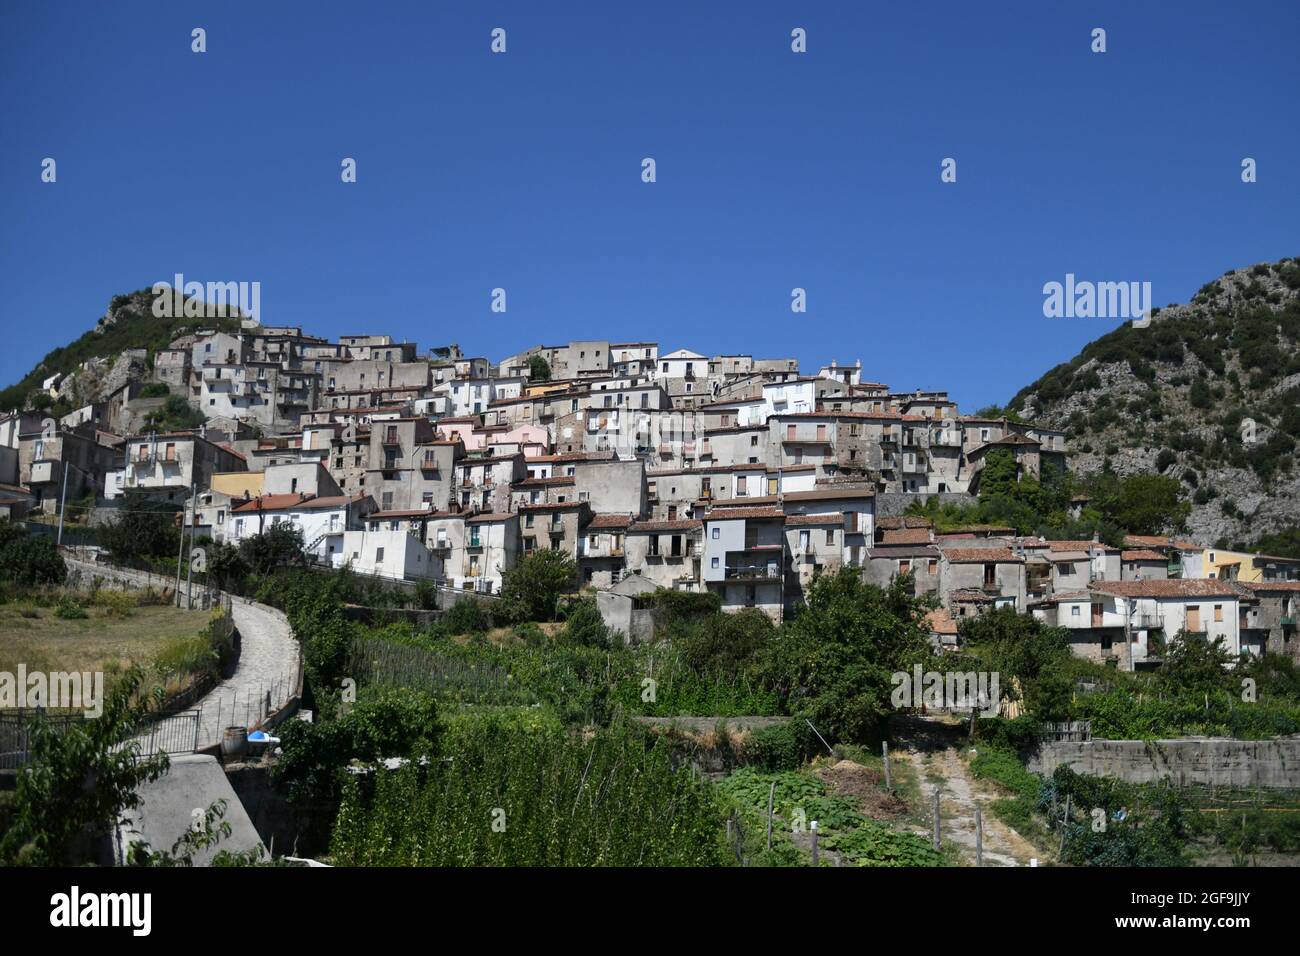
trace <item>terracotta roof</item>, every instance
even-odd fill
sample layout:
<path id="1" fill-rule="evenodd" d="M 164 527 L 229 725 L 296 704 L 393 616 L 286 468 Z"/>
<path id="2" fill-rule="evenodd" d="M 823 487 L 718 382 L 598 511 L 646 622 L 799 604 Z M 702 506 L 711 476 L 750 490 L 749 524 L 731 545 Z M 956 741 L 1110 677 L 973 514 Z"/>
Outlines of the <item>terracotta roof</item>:
<path id="1" fill-rule="evenodd" d="M 341 496 L 319 497 L 308 495 L 295 494 L 266 495 L 251 500 L 232 509 L 232 513 L 255 513 L 259 511 L 309 510 L 341 507 L 361 500 L 367 496 L 363 494 L 355 497 Z"/>
<path id="2" fill-rule="evenodd" d="M 1139 549 L 1135 550 L 1126 550 L 1121 552 L 1121 561 L 1157 561 L 1164 562 L 1167 560 L 1165 555 L 1149 549 Z"/>
<path id="3" fill-rule="evenodd" d="M 927 544 L 931 543 L 931 531 L 927 528 L 889 530 L 884 532 L 881 543 L 885 545 L 904 545 Z"/>
<path id="4" fill-rule="evenodd" d="M 542 502 L 534 503 L 523 503 L 519 504 L 517 510 L 521 512 L 526 511 L 576 510 L 587 503 L 578 501 L 568 501 L 549 503 Z"/>
<path id="5" fill-rule="evenodd" d="M 591 522 L 586 526 L 587 530 L 614 529 L 626 529 L 633 521 L 631 514 L 599 514 L 594 516 Z"/>
<path id="6" fill-rule="evenodd" d="M 950 564 L 982 563 L 1023 563 L 1023 557 L 1017 555 L 1007 548 L 953 548 L 944 550 L 945 557 Z"/>
<path id="7" fill-rule="evenodd" d="M 928 545 L 902 545 L 886 547 L 882 546 L 868 549 L 868 557 L 872 559 L 893 559 L 909 557 L 917 557 L 938 558 L 942 552 L 932 546 Z"/>
<path id="8" fill-rule="evenodd" d="M 1046 540 L 1046 546 L 1053 551 L 1088 551 L 1092 548 L 1099 547 L 1109 551 L 1118 550 L 1099 542 L 1084 540 Z"/>
<path id="9" fill-rule="evenodd" d="M 1090 587 L 1094 591 L 1124 597 L 1170 598 L 1191 597 L 1234 597 L 1237 592 L 1232 588 L 1231 583 L 1212 579 L 1170 579 L 1162 580 L 1120 582 L 1096 582 Z"/>
<path id="10" fill-rule="evenodd" d="M 927 612 L 926 621 L 931 633 L 950 635 L 956 635 L 958 631 L 958 626 L 946 609 L 941 608 Z"/>
<path id="11" fill-rule="evenodd" d="M 518 517 L 513 513 L 491 513 L 485 512 L 479 514 L 470 516 L 465 519 L 467 524 L 490 523 L 505 521 Z"/>
<path id="12" fill-rule="evenodd" d="M 395 518 L 414 517 L 433 517 L 436 513 L 423 509 L 413 509 L 409 510 L 394 510 L 390 511 L 374 512 L 367 516 L 367 520 L 382 520 Z"/>
<path id="13" fill-rule="evenodd" d="M 1245 582 L 1245 586 L 1256 591 L 1281 591 L 1300 592 L 1300 581 L 1276 581 L 1266 582 Z"/>
<path id="14" fill-rule="evenodd" d="M 692 519 L 679 519 L 677 520 L 659 520 L 637 521 L 630 528 L 628 533 L 650 533 L 688 531 L 699 530 L 703 526 L 703 521 Z"/>
<path id="15" fill-rule="evenodd" d="M 956 589 L 950 592 L 950 600 L 965 602 L 994 603 L 995 597 L 978 589 Z"/>
<path id="16" fill-rule="evenodd" d="M 799 514 L 787 515 L 786 526 L 839 526 L 843 524 L 843 515 L 840 511 L 820 514 Z"/>
<path id="17" fill-rule="evenodd" d="M 750 507 L 748 508 L 724 508 L 711 510 L 705 517 L 705 521 L 751 519 L 759 520 L 764 519 L 785 519 L 785 513 L 777 508 Z"/>
<path id="18" fill-rule="evenodd" d="M 909 528 L 931 528 L 933 524 L 930 518 L 904 515 L 893 517 L 882 517 L 877 520 L 876 527 L 882 530 L 893 530 Z"/>
<path id="19" fill-rule="evenodd" d="M 562 486 L 575 484 L 575 476 L 552 476 L 550 477 L 539 477 L 522 479 L 513 483 L 512 487 Z"/>

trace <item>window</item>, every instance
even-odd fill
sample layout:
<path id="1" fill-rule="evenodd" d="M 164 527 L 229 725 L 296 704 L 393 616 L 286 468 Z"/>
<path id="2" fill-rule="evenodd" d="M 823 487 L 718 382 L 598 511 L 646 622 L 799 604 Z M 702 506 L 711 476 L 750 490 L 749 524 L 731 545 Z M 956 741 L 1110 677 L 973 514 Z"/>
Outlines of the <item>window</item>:
<path id="1" fill-rule="evenodd" d="M 758 443 L 758 436 L 753 434 L 750 438 L 750 443 L 751 447 L 756 447 Z"/>
<path id="2" fill-rule="evenodd" d="M 715 556 L 711 558 L 711 568 L 715 569 L 719 569 L 719 558 Z"/>
<path id="3" fill-rule="evenodd" d="M 720 528 L 716 526 L 711 529 L 711 536 L 713 540 L 718 540 L 720 537 Z"/>
<path id="4" fill-rule="evenodd" d="M 826 529 L 826 545 L 835 545 L 835 535 L 836 533 L 834 529 Z"/>
<path id="5" fill-rule="evenodd" d="M 1081 614 L 1081 606 L 1076 604 L 1071 606 L 1071 617 L 1079 617 Z"/>
<path id="6" fill-rule="evenodd" d="M 385 553 L 385 547 L 378 547 L 376 550 L 375 560 L 377 564 L 383 562 Z"/>
<path id="7" fill-rule="evenodd" d="M 1217 603 L 1214 607 L 1214 620 L 1217 622 L 1223 622 L 1223 605 Z"/>

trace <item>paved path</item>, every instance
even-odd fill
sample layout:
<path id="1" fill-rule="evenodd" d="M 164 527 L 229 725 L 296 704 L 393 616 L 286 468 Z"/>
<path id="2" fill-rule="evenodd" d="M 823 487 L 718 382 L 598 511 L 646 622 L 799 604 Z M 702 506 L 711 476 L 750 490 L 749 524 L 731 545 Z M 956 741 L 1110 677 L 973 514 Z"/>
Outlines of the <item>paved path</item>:
<path id="1" fill-rule="evenodd" d="M 299 646 L 283 613 L 267 606 L 235 597 L 233 601 L 233 616 L 241 641 L 240 657 L 235 671 L 196 704 L 200 712 L 200 747 L 219 742 L 225 727 L 237 725 L 252 728 L 267 712 L 268 692 L 271 711 L 277 709 L 295 694 L 299 659 Z"/>
<path id="2" fill-rule="evenodd" d="M 297 692 L 297 677 L 299 666 L 299 646 L 283 613 L 266 605 L 235 597 L 231 601 L 234 621 L 240 636 L 240 656 L 234 672 L 192 706 L 200 711 L 199 748 L 219 743 L 226 726 L 252 727 L 268 713 L 268 692 L 270 710 L 276 710 Z M 144 572 L 107 567 L 65 556 L 68 565 L 89 579 L 96 576 L 106 583 L 117 583 L 128 588 L 139 587 L 171 588 L 171 580 Z M 171 739 L 170 735 L 161 728 L 151 732 L 156 738 Z"/>
<path id="3" fill-rule="evenodd" d="M 1027 866 L 1031 858 L 1044 856 L 1014 830 L 998 820 L 989 805 L 997 795 L 971 775 L 957 748 L 970 748 L 962 729 L 930 718 L 915 716 L 899 718 L 891 725 L 899 750 L 890 752 L 908 759 L 916 769 L 927 809 L 937 788 L 940 798 L 941 838 L 961 846 L 963 857 L 970 866 L 975 862 L 975 808 L 980 807 L 983 827 L 982 855 L 985 866 Z M 931 831 L 925 829 L 917 834 L 929 836 Z"/>

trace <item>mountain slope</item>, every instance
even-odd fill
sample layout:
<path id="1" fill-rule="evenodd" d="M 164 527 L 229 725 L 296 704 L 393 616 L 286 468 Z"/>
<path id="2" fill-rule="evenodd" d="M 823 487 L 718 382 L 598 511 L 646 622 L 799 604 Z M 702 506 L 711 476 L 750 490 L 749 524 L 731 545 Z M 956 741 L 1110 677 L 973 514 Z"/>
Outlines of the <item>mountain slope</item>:
<path id="1" fill-rule="evenodd" d="M 198 327 L 238 331 L 239 318 L 210 318 L 198 320 L 184 317 L 182 299 L 172 311 L 177 318 L 161 318 L 154 315 L 152 309 L 155 296 L 149 288 L 113 297 L 105 314 L 95 326 L 70 344 L 53 349 L 20 381 L 0 391 L 0 412 L 24 407 L 34 391 L 40 388 L 43 381 L 56 373 L 69 375 L 80 370 L 85 362 L 95 359 L 114 359 L 128 349 L 146 349 L 151 363 L 153 354 L 179 336 Z M 80 397 L 85 402 L 101 397 L 92 393 L 93 386 L 89 386 Z"/>
<path id="2" fill-rule="evenodd" d="M 1187 530 L 1200 541 L 1239 544 L 1300 524 L 1300 471 L 1294 463 L 1300 433 L 1300 261 L 1299 257 L 1231 271 L 1206 285 L 1186 304 L 1153 311 L 1152 323 L 1144 329 L 1126 325 L 1088 344 L 1077 357 L 1056 367 L 1015 395 L 1007 411 L 1069 431 L 1071 470 L 1084 475 L 1109 467 L 1120 474 L 1155 473 L 1178 477 L 1193 507 Z"/>

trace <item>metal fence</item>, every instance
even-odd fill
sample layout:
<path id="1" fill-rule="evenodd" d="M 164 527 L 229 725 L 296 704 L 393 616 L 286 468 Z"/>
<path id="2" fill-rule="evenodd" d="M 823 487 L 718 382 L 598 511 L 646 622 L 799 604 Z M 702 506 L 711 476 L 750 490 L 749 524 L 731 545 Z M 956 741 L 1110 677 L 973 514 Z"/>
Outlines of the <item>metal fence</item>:
<path id="1" fill-rule="evenodd" d="M 37 710 L 20 710 L 0 714 L 0 770 L 20 768 L 30 760 L 34 739 L 34 724 L 39 714 L 56 733 L 61 735 L 88 718 L 78 714 L 50 714 Z M 166 716 L 143 726 L 133 740 L 139 744 L 141 757 L 159 753 L 186 754 L 194 752 L 199 742 L 199 710 L 193 710 Z M 114 749 L 120 750 L 130 744 L 124 742 Z"/>

